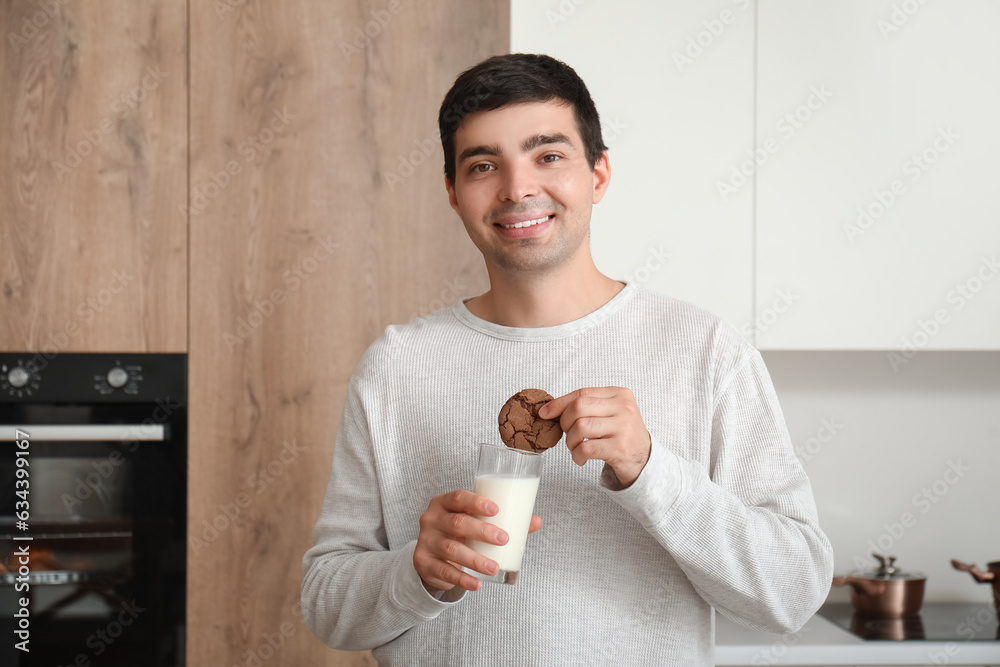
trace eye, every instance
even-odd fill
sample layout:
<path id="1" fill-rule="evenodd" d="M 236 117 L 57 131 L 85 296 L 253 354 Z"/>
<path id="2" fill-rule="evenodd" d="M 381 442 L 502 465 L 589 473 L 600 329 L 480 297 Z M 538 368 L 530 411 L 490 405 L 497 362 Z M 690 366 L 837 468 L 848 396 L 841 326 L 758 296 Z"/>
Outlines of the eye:
<path id="1" fill-rule="evenodd" d="M 494 166 L 487 163 L 481 163 L 473 166 L 470 170 L 474 173 L 486 173 L 490 170 L 495 169 Z M 488 169 L 480 169 L 483 167 Z"/>
<path id="2" fill-rule="evenodd" d="M 543 162 L 552 163 L 561 159 L 561 156 L 557 154 L 547 154 L 541 157 Z M 551 160 L 548 158 L 553 158 Z"/>

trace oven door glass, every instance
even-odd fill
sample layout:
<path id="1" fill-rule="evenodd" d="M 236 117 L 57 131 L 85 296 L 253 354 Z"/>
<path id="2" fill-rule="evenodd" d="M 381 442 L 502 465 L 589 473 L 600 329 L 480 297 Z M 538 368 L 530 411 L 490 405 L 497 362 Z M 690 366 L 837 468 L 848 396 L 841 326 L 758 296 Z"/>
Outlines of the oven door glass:
<path id="1" fill-rule="evenodd" d="M 169 425 L 91 424 L 51 424 L 17 427 L 29 434 L 29 518 L 27 531 L 20 530 L 15 512 L 18 490 L 12 426 L 0 426 L 0 582 L 0 617 L 11 620 L 23 597 L 28 597 L 31 623 L 30 653 L 10 653 L 15 662 L 0 659 L 3 665 L 183 665 L 183 638 L 178 631 L 183 615 L 186 456 L 178 456 L 178 443 L 169 441 Z M 29 575 L 19 572 L 18 550 L 29 547 Z M 5 642 L 0 657 L 8 656 L 10 642 Z"/>

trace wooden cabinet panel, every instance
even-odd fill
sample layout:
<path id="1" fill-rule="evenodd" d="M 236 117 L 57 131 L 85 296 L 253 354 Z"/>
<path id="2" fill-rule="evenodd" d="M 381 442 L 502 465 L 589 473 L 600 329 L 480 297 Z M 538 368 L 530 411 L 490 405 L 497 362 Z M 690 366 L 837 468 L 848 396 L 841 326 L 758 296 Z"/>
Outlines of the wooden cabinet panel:
<path id="1" fill-rule="evenodd" d="M 186 198 L 187 167 L 186 4 L 172 0 L 85 2 L 67 0 L 40 2 L 13 1 L 0 3 L 0 88 L 3 99 L 0 133 L 0 349 L 12 351 L 85 351 L 184 352 L 187 344 L 187 226 L 176 206 Z"/>
<path id="2" fill-rule="evenodd" d="M 369 665 L 371 655 L 333 652 L 308 632 L 298 609 L 303 557 L 321 506 L 348 379 L 363 351 L 387 326 L 487 288 L 483 261 L 447 202 L 436 119 L 442 97 L 459 72 L 486 57 L 509 50 L 507 2 L 377 3 L 292 1 L 191 3 L 191 190 L 187 210 L 191 233 L 189 613 L 188 660 L 191 665 L 249 664 L 251 653 L 269 665 Z M 273 651 L 267 641 L 283 634 L 282 648 Z"/>

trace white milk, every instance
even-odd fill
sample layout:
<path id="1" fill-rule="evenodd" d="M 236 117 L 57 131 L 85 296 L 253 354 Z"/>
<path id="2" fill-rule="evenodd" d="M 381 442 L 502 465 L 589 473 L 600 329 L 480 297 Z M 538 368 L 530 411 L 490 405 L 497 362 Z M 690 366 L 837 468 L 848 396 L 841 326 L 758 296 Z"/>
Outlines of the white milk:
<path id="1" fill-rule="evenodd" d="M 534 503 L 539 484 L 539 477 L 519 478 L 509 474 L 494 474 L 475 477 L 473 492 L 494 501 L 500 510 L 495 516 L 479 518 L 506 531 L 509 537 L 508 543 L 502 546 L 471 540 L 467 542 L 468 546 L 479 553 L 498 562 L 500 571 L 516 572 L 520 570 Z"/>

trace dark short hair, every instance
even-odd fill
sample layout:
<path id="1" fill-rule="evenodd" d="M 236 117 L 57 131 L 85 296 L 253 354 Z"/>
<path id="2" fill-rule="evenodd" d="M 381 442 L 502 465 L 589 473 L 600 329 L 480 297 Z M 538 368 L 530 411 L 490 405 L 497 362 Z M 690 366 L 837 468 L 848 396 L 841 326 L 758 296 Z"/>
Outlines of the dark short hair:
<path id="1" fill-rule="evenodd" d="M 494 110 L 514 104 L 560 100 L 572 107 L 591 171 L 607 148 L 603 142 L 599 116 L 593 101 L 583 81 L 569 65 L 547 55 L 516 53 L 494 56 L 461 73 L 445 96 L 439 111 L 438 121 L 444 156 L 444 171 L 450 182 L 455 183 L 456 163 L 455 134 L 465 117 L 477 111 Z"/>

